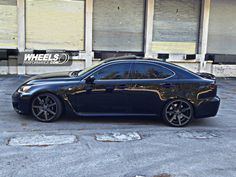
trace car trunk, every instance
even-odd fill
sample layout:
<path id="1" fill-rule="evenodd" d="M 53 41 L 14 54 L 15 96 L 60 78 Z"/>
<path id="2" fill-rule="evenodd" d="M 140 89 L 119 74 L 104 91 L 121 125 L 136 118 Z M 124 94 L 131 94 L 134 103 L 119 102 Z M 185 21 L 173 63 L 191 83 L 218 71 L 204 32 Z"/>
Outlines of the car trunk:
<path id="1" fill-rule="evenodd" d="M 196 74 L 203 78 L 214 80 L 216 80 L 216 78 L 213 74 L 207 73 L 199 73 L 201 72 L 198 73 Z"/>

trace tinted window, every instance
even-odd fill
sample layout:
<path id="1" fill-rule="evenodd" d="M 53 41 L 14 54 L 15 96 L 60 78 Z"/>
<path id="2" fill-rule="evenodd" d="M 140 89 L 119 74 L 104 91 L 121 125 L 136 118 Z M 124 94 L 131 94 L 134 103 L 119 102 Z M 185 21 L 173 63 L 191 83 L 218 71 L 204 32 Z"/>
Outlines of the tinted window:
<path id="1" fill-rule="evenodd" d="M 86 73 L 92 70 L 98 66 L 103 63 L 103 62 L 103 61 L 96 64 L 84 69 L 85 70 L 79 71 L 79 74 L 78 72 L 77 76 L 81 76 Z"/>
<path id="2" fill-rule="evenodd" d="M 107 66 L 101 69 L 94 73 L 94 76 L 96 80 L 105 80 L 122 79 L 128 79 L 129 75 L 130 68 L 130 64 L 128 63 L 123 63 L 119 64 L 115 64 Z"/>
<path id="3" fill-rule="evenodd" d="M 153 64 L 137 63 L 134 67 L 133 78 L 136 79 L 162 79 L 167 78 L 173 75 L 174 73 L 168 69 L 164 67 L 157 65 Z"/>

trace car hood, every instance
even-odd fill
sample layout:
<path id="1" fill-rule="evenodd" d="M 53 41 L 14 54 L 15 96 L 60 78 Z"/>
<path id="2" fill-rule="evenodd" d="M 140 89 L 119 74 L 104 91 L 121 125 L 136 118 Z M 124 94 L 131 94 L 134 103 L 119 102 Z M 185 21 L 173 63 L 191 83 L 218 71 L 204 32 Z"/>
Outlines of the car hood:
<path id="1" fill-rule="evenodd" d="M 34 84 L 38 82 L 51 82 L 55 81 L 58 82 L 62 81 L 62 82 L 67 80 L 73 77 L 71 75 L 72 72 L 71 71 L 67 71 L 65 72 L 61 72 L 49 73 L 37 75 L 32 77 L 27 80 L 26 81 L 24 84 Z"/>

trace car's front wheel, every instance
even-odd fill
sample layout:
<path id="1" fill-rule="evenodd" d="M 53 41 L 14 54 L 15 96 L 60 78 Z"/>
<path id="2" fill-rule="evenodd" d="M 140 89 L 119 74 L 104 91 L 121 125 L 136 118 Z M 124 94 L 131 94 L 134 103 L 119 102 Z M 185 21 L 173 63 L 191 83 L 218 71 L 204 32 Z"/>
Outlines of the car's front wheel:
<path id="1" fill-rule="evenodd" d="M 38 95 L 33 99 L 32 106 L 31 104 L 33 116 L 38 120 L 44 122 L 50 122 L 56 120 L 61 116 L 62 112 L 62 106 L 61 102 L 58 97 L 50 93 L 46 93 Z"/>
<path id="2" fill-rule="evenodd" d="M 163 118 L 165 122 L 171 126 L 178 127 L 182 127 L 188 124 L 191 120 L 193 116 L 193 109 L 192 105 L 188 101 L 181 99 L 175 99 L 177 100 L 172 100 L 166 104 L 166 105 L 163 111 Z"/>

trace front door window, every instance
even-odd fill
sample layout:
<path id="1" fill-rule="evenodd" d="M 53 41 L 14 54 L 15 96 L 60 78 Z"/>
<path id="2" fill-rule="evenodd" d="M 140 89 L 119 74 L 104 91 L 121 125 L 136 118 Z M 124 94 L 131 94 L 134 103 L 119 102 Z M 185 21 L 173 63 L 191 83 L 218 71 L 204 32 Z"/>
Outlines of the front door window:
<path id="1" fill-rule="evenodd" d="M 107 66 L 94 73 L 93 75 L 96 81 L 97 80 L 112 80 L 127 79 L 129 78 L 130 66 L 130 64 L 128 63 L 123 63 L 121 64 L 115 64 Z"/>

